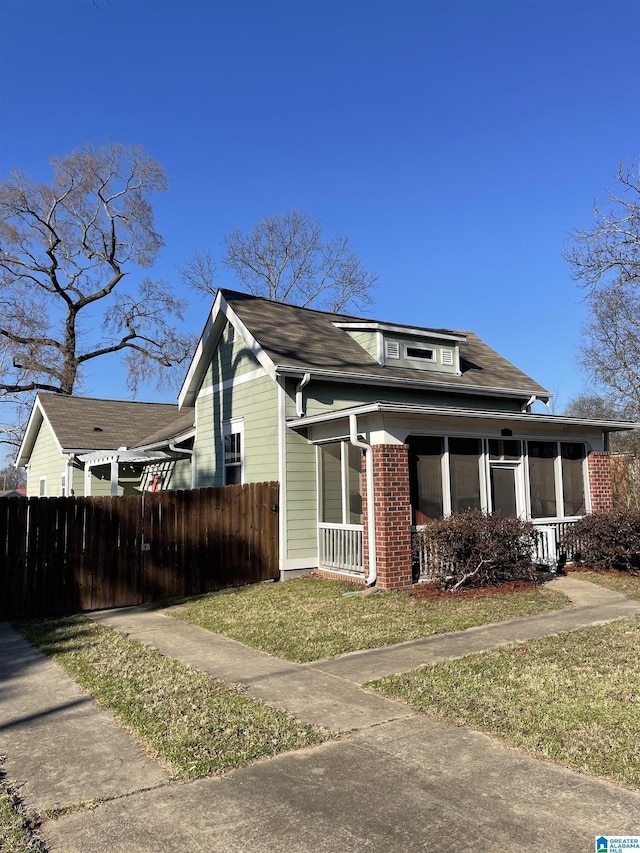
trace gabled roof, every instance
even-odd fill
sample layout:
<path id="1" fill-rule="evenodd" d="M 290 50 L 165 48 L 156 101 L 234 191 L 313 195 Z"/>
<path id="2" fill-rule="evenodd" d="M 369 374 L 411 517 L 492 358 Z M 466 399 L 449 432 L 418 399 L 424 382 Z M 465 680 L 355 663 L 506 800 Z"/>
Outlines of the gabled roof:
<path id="1" fill-rule="evenodd" d="M 47 421 L 62 452 L 86 452 L 100 450 L 115 450 L 122 447 L 136 447 L 167 440 L 184 433 L 194 422 L 194 409 L 186 409 L 180 412 L 176 404 L 149 403 L 100 399 L 44 393 L 38 393 L 16 463 L 23 466 L 30 457 L 38 433 L 43 421 Z"/>
<path id="2" fill-rule="evenodd" d="M 393 324 L 299 307 L 239 292 L 223 289 L 218 292 L 213 308 L 180 394 L 180 405 L 193 405 L 200 384 L 227 318 L 249 345 L 262 365 L 272 376 L 289 374 L 300 375 L 309 372 L 319 378 L 332 378 L 338 381 L 366 381 L 373 385 L 413 384 L 417 387 L 437 387 L 454 391 L 516 395 L 525 398 L 534 395 L 547 400 L 552 394 L 488 346 L 474 332 Z M 382 366 L 358 344 L 344 328 L 344 324 L 390 327 L 398 331 L 453 338 L 459 343 L 462 375 L 432 373 L 419 369 Z"/>

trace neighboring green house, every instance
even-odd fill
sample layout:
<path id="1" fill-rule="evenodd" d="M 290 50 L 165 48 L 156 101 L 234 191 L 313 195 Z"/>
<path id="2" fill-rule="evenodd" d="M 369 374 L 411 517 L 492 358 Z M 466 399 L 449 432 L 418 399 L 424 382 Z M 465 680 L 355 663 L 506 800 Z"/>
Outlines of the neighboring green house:
<path id="1" fill-rule="evenodd" d="M 181 412 L 176 405 L 107 400 L 39 393 L 35 401 L 16 463 L 27 468 L 27 496 L 91 495 L 96 496 L 132 494 L 147 488 L 188 488 L 192 487 L 191 450 L 194 434 L 194 411 L 186 409 Z"/>
<path id="2" fill-rule="evenodd" d="M 108 445 L 91 446 L 91 428 L 87 425 L 82 449 L 72 448 L 73 434 L 64 442 L 48 411 L 54 400 L 61 416 L 73 420 L 72 407 L 79 398 L 38 397 L 18 464 L 29 462 L 29 494 L 38 494 L 48 451 L 57 464 L 75 454 L 62 473 L 91 465 L 91 493 L 96 493 L 93 477 L 108 465 L 112 492 L 115 472 L 130 464 L 139 476 L 135 488 L 178 488 L 204 486 L 271 480 L 280 481 L 280 564 L 282 577 L 313 568 L 389 588 L 412 584 L 411 530 L 431 519 L 470 507 L 532 519 L 541 531 L 541 556 L 553 562 L 560 529 L 585 513 L 612 506 L 607 433 L 639 426 L 628 423 L 531 413 L 535 400 L 547 402 L 551 394 L 469 332 L 401 325 L 306 309 L 222 289 L 216 299 L 175 407 L 166 407 L 185 421 L 167 421 L 155 435 L 133 437 L 115 429 Z M 154 405 L 90 401 L 116 407 Z M 152 481 L 164 464 L 162 481 Z M 73 483 L 84 481 L 81 469 Z"/>

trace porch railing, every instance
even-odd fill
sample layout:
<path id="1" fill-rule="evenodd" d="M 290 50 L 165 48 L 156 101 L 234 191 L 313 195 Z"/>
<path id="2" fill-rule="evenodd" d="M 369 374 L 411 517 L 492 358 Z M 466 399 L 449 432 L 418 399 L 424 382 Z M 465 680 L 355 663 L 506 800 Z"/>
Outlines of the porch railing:
<path id="1" fill-rule="evenodd" d="M 358 574 L 364 574 L 363 541 L 363 525 L 347 525 L 324 523 L 319 523 L 319 560 L 320 568 Z"/>
<path id="2" fill-rule="evenodd" d="M 532 558 L 532 562 L 537 565 L 546 566 L 555 571 L 561 561 L 570 563 L 573 558 L 573 553 L 566 543 L 565 535 L 568 529 L 579 520 L 577 516 L 572 518 L 554 519 L 533 522 L 537 534 L 536 545 Z M 448 568 L 447 563 L 441 557 L 432 543 L 422 543 L 422 547 L 417 547 L 417 535 L 422 528 L 417 526 L 412 532 L 413 557 L 416 571 L 421 581 L 427 581 L 439 575 Z"/>

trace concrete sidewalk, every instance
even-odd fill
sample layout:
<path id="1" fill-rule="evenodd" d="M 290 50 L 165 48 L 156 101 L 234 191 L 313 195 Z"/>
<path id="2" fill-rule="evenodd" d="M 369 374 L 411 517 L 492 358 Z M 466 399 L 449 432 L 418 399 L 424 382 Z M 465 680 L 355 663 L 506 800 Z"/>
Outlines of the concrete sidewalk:
<path id="1" fill-rule="evenodd" d="M 580 580 L 561 578 L 551 583 L 572 597 L 575 606 L 562 611 L 302 665 L 290 664 L 156 612 L 133 608 L 92 614 L 93 618 L 216 677 L 244 685 L 247 692 L 297 716 L 344 733 L 341 739 L 228 773 L 221 777 L 176 784 L 107 713 L 100 710 L 61 670 L 4 625 L 0 631 L 0 747 L 8 777 L 17 781 L 28 808 L 61 808 L 99 798 L 110 798 L 93 809 L 74 810 L 44 824 L 42 833 L 54 852 L 123 853 L 262 851 L 478 851 L 553 851 L 575 853 L 593 849 L 595 835 L 640 833 L 640 794 L 530 757 L 487 736 L 412 713 L 408 707 L 363 691 L 358 684 L 374 677 L 522 639 L 600 623 L 640 612 L 640 604 Z"/>

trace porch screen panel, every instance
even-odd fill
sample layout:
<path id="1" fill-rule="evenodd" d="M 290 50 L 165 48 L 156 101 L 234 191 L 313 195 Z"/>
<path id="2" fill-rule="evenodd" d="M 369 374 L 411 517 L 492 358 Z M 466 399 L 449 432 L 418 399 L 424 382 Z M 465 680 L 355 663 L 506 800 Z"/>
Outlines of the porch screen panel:
<path id="1" fill-rule="evenodd" d="M 451 506 L 452 512 L 459 512 L 472 508 L 477 509 L 481 508 L 480 481 L 480 440 L 463 438 L 449 438 L 449 461 L 451 492 Z"/>
<path id="2" fill-rule="evenodd" d="M 531 510 L 532 518 L 557 517 L 557 505 L 555 487 L 555 472 L 556 442 L 547 442 L 529 441 L 528 446 Z"/>
<path id="3" fill-rule="evenodd" d="M 362 524 L 362 454 L 360 449 L 349 443 L 346 445 L 348 462 L 348 480 L 349 502 L 349 523 L 354 524 Z"/>
<path id="4" fill-rule="evenodd" d="M 584 468 L 585 448 L 583 444 L 577 443 L 561 443 L 562 472 L 564 507 L 564 516 L 584 515 L 586 511 L 585 503 L 584 476 Z"/>
<path id="5" fill-rule="evenodd" d="M 443 517 L 442 461 L 443 455 L 443 440 L 439 437 L 410 438 L 408 438 L 409 450 L 410 496 L 414 523 L 420 525 Z"/>
<path id="6" fill-rule="evenodd" d="M 320 451 L 321 463 L 321 478 L 322 488 L 321 511 L 321 522 L 341 524 L 343 522 L 342 515 L 342 490 L 341 467 L 341 443 L 337 443 L 322 446 Z"/>

